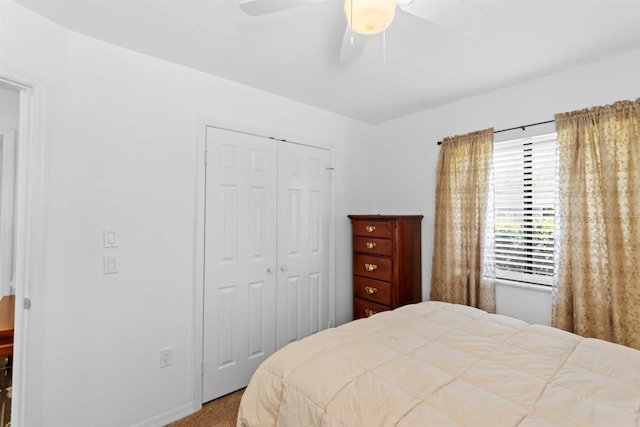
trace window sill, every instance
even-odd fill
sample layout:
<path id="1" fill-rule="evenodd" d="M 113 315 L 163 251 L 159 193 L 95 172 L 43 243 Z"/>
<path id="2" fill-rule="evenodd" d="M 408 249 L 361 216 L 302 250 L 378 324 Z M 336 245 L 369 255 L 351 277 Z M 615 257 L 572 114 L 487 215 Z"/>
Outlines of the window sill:
<path id="1" fill-rule="evenodd" d="M 513 281 L 502 279 L 495 279 L 495 284 L 501 286 L 505 286 L 526 289 L 540 292 L 551 293 L 553 288 L 550 286 L 540 285 Z"/>

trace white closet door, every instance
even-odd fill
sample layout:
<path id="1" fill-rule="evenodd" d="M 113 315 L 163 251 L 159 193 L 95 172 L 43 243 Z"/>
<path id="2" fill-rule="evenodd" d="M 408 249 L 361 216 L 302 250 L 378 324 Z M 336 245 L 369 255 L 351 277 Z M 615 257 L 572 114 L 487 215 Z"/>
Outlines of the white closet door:
<path id="1" fill-rule="evenodd" d="M 278 153 L 278 246 L 277 337 L 276 346 L 280 348 L 286 344 L 328 327 L 329 319 L 329 227 L 330 197 L 330 153 L 326 150 L 290 143 L 280 143 Z"/>
<path id="2" fill-rule="evenodd" d="M 208 127 L 206 139 L 207 145 L 205 241 L 204 330 L 203 354 L 204 360 L 203 403 L 246 386 L 255 369 L 275 349 L 276 305 L 276 214 L 277 146 L 274 140 Z"/>

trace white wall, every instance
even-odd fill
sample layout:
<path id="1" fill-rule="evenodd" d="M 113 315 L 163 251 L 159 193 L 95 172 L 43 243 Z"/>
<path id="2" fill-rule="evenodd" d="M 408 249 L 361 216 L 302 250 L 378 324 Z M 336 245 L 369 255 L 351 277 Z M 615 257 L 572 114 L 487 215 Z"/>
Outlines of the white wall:
<path id="1" fill-rule="evenodd" d="M 496 130 L 553 119 L 555 114 L 640 97 L 640 49 L 613 56 L 609 58 L 503 89 L 381 124 L 376 127 L 377 149 L 372 166 L 378 171 L 386 172 L 373 176 L 371 186 L 382 196 L 374 198 L 376 211 L 387 213 L 410 214 L 423 214 L 423 299 L 429 298 L 432 259 L 435 193 L 435 172 L 439 148 L 435 143 L 444 137 L 492 127 Z M 549 323 L 551 301 L 548 294 L 528 290 L 497 288 L 497 311 L 537 323 Z"/>
<path id="2" fill-rule="evenodd" d="M 140 423 L 160 424 L 193 407 L 193 286 L 195 167 L 199 116 L 251 128 L 275 135 L 334 149 L 336 193 L 336 319 L 339 324 L 351 318 L 351 291 L 350 226 L 346 215 L 360 210 L 369 203 L 357 189 L 367 177 L 359 175 L 367 160 L 359 155 L 373 139 L 372 126 L 65 31 L 16 4 L 5 0 L 2 4 L 0 71 L 9 70 L 50 85 L 50 154 L 48 184 L 48 232 L 46 284 L 32 293 L 31 327 L 34 332 L 29 367 L 34 374 L 30 387 L 25 426 L 122 426 Z M 120 274 L 102 275 L 102 229 L 113 226 L 120 230 L 120 248 L 110 251 L 119 253 Z M 169 368 L 159 369 L 159 349 L 172 345 L 175 363 Z"/>

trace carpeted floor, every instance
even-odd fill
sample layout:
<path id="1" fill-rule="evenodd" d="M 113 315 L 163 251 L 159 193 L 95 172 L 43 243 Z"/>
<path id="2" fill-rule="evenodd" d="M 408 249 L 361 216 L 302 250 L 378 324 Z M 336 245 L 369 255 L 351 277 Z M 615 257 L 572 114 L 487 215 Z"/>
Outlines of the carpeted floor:
<path id="1" fill-rule="evenodd" d="M 244 389 L 235 392 L 204 404 L 201 410 L 166 426 L 167 427 L 235 427 L 240 402 Z"/>

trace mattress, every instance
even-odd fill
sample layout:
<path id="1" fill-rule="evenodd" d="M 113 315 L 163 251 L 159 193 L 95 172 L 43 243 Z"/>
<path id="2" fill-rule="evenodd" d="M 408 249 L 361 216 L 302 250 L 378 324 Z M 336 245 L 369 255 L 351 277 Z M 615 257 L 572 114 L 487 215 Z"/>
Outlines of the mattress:
<path id="1" fill-rule="evenodd" d="M 640 351 L 600 340 L 586 338 L 554 328 L 537 325 L 463 306 L 437 302 L 423 302 L 376 315 L 317 333 L 283 348 L 262 363 L 253 376 L 243 396 L 237 426 L 537 426 L 640 426 Z"/>

